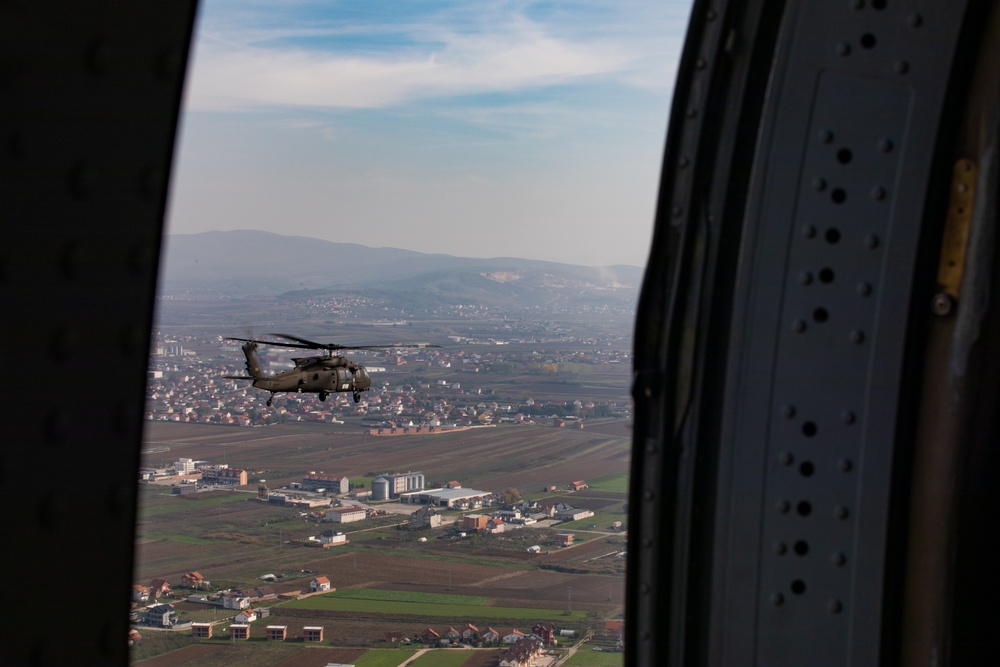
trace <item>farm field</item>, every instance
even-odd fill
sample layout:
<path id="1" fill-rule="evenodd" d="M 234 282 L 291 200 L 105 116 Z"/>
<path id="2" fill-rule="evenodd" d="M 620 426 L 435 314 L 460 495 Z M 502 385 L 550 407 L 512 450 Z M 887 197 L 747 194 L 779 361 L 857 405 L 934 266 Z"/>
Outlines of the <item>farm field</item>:
<path id="1" fill-rule="evenodd" d="M 145 465 L 161 465 L 184 457 L 247 468 L 251 482 L 244 487 L 177 495 L 164 486 L 140 484 L 134 581 L 146 585 L 153 579 L 167 579 L 177 590 L 173 602 L 193 592 L 179 588 L 181 575 L 196 569 L 211 582 L 211 590 L 260 587 L 265 573 L 279 577 L 271 585 L 278 594 L 307 593 L 313 576 L 326 575 L 336 590 L 334 595 L 268 602 L 272 615 L 254 623 L 257 638 L 266 624 L 288 625 L 289 637 L 300 637 L 304 625 L 322 625 L 326 629 L 322 648 L 287 643 L 258 655 L 268 643 L 254 639 L 235 650 L 230 643 L 214 640 L 163 653 L 142 665 L 227 665 L 223 651 L 251 651 L 261 662 L 240 658 L 240 664 L 310 665 L 331 647 L 360 652 L 384 642 L 385 632 L 398 631 L 410 637 L 431 626 L 442 632 L 452 626 L 501 624 L 525 630 L 542 619 L 578 632 L 621 614 L 624 606 L 624 560 L 613 557 L 624 549 L 625 531 L 610 531 L 612 521 L 626 521 L 627 487 L 630 434 L 621 424 L 601 422 L 608 432 L 537 426 L 479 428 L 448 434 L 378 438 L 330 424 L 290 423 L 252 429 L 220 426 L 147 422 Z M 472 535 L 456 540 L 453 525 L 464 513 L 444 510 L 441 529 L 401 530 L 409 515 L 399 514 L 348 524 L 321 523 L 299 510 L 258 501 L 256 481 L 264 479 L 271 490 L 300 479 L 313 470 L 361 479 L 382 471 L 422 471 L 429 482 L 459 480 L 464 487 L 496 492 L 512 487 L 544 504 L 564 503 L 594 511 L 595 517 L 562 526 L 527 526 L 496 535 Z M 235 611 L 185 601 L 176 606 L 181 621 L 229 620 Z M 350 543 L 329 549 L 309 548 L 299 543 L 332 527 L 346 532 Z M 572 493 L 542 491 L 583 478 L 596 488 Z M 555 546 L 555 534 L 565 530 L 576 534 L 576 544 L 565 549 Z M 375 650 L 352 657 L 362 667 L 377 659 Z M 452 650 L 472 660 L 485 652 Z M 217 652 L 194 648 L 222 646 Z M 148 658 L 152 648 L 134 654 Z M 526 551 L 537 544 L 541 553 Z"/>

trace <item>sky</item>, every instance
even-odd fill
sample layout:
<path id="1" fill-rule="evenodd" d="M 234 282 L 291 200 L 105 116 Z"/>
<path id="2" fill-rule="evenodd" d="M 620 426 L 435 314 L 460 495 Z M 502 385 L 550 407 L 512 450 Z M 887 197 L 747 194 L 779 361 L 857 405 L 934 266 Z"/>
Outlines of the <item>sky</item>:
<path id="1" fill-rule="evenodd" d="M 690 8 L 688 0 L 523 1 L 351 2 L 296 0 L 202 0 L 189 63 L 167 214 L 167 233 L 250 229 L 350 243 L 470 257 L 520 257 L 594 266 L 646 264 L 671 95 Z"/>

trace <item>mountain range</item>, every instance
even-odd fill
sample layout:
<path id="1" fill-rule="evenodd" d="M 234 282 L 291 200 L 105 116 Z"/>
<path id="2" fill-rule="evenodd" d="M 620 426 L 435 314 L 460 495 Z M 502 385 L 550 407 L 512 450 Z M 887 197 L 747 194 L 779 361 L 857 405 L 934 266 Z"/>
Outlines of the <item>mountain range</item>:
<path id="1" fill-rule="evenodd" d="M 598 304 L 629 308 L 635 305 L 643 272 L 641 267 L 627 266 L 592 267 L 518 258 L 469 258 L 440 254 L 428 254 L 395 248 L 377 248 L 253 230 L 241 230 L 165 235 L 160 272 L 159 294 L 166 295 L 215 293 L 236 297 L 289 296 L 335 292 L 377 296 L 395 295 L 410 303 L 475 303 L 490 306 L 530 307 L 559 300 L 563 306 Z"/>

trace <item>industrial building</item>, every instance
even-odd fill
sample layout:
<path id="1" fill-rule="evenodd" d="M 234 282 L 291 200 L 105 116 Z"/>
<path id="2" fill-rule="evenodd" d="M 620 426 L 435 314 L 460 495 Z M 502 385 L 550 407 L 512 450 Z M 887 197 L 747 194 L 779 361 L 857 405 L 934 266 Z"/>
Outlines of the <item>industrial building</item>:
<path id="1" fill-rule="evenodd" d="M 371 487 L 373 500 L 385 500 L 398 497 L 402 494 L 423 489 L 425 485 L 425 478 L 422 472 L 408 472 L 403 474 L 385 473 L 378 475 L 373 481 Z"/>
<path id="2" fill-rule="evenodd" d="M 473 509 L 487 505 L 493 504 L 495 495 L 491 492 L 465 488 L 437 488 L 405 493 L 399 496 L 400 502 L 414 504 L 430 505 L 452 509 Z"/>

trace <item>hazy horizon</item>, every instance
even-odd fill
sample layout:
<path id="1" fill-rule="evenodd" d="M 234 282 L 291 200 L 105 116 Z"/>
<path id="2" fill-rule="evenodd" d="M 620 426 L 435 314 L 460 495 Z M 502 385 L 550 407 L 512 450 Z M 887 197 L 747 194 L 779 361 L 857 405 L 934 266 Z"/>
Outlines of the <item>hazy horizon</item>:
<path id="1" fill-rule="evenodd" d="M 649 249 L 663 146 L 675 70 L 688 17 L 689 2 L 643 3 L 428 2 L 417 5 L 291 2 L 278 6 L 257 0 L 205 0 L 200 4 L 184 100 L 166 229 L 168 234 L 251 229 L 332 241 L 475 258 L 516 257 L 590 266 L 644 266 Z"/>

